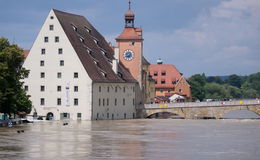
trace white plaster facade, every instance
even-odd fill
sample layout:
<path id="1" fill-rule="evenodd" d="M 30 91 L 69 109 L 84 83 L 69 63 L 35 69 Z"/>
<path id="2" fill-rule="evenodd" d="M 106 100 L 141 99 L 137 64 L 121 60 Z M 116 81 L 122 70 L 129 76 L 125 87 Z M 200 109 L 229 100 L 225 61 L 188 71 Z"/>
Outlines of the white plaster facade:
<path id="1" fill-rule="evenodd" d="M 27 93 L 31 96 L 33 107 L 32 111 L 30 115 L 32 117 L 34 112 L 37 111 L 37 116 L 41 116 L 45 117 L 49 113 L 53 113 L 53 120 L 70 119 L 75 120 L 79 119 L 84 120 L 107 119 L 116 119 L 131 118 L 135 117 L 135 96 L 134 87 L 136 83 L 94 83 L 86 71 L 57 18 L 53 10 L 51 10 L 42 27 L 31 49 L 29 54 L 22 66 L 30 71 L 29 77 L 24 80 L 24 84 L 28 89 Z M 99 106 L 99 99 L 105 100 L 105 105 Z M 113 105 L 116 97 L 118 100 L 118 105 Z M 55 42 L 55 37 L 59 37 L 59 42 Z M 48 37 L 48 42 L 44 41 L 45 37 Z M 78 74 L 78 78 L 74 78 L 74 74 Z M 107 92 L 107 87 L 110 87 L 110 92 Z M 60 65 L 61 61 L 63 61 L 65 65 Z M 42 73 L 45 73 L 44 77 L 40 77 Z M 61 73 L 61 78 L 57 77 L 59 73 Z M 42 49 L 45 49 L 45 53 L 42 53 Z M 59 53 L 59 49 L 62 49 L 62 53 Z M 102 91 L 99 93 L 99 85 Z M 115 88 L 118 88 L 118 92 L 115 92 Z M 123 99 L 125 99 L 125 105 L 123 105 Z M 62 87 L 60 91 L 58 90 L 59 86 Z M 43 100 L 44 98 L 44 104 L 41 104 Z M 52 24 L 53 30 L 50 29 Z M 107 105 L 107 98 L 108 100 L 109 105 Z M 75 91 L 75 86 L 78 90 Z M 98 112 L 99 117 L 96 116 Z"/>
<path id="2" fill-rule="evenodd" d="M 135 94 L 135 90 L 136 88 L 135 83 L 94 83 L 93 86 L 93 119 L 98 119 L 96 120 L 105 119 L 128 119 L 135 118 L 136 116 L 135 105 L 136 101 Z"/>

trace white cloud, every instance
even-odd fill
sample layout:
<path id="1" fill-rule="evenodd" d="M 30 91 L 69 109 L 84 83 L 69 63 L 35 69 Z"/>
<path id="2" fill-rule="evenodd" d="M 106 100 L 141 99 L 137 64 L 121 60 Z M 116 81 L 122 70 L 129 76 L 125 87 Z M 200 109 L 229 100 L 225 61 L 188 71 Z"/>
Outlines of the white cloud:
<path id="1" fill-rule="evenodd" d="M 204 12 L 192 21 L 189 26 L 174 31 L 155 33 L 145 33 L 145 47 L 144 45 L 145 54 L 151 61 L 160 57 L 164 59 L 166 63 L 171 63 L 177 65 L 184 74 L 189 75 L 204 72 L 209 75 L 220 75 L 236 73 L 237 74 L 248 74 L 260 71 L 260 18 L 260 0 L 232 0 L 221 2 L 218 6 L 209 9 L 208 12 Z M 151 52 L 154 56 L 149 56 Z"/>

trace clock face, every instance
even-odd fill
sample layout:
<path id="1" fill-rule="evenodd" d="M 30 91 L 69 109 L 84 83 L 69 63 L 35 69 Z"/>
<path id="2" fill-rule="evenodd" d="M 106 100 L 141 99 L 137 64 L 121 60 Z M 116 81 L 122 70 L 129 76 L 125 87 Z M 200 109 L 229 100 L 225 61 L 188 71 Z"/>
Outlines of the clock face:
<path id="1" fill-rule="evenodd" d="M 125 50 L 123 57 L 124 55 L 124 59 L 128 60 L 129 61 L 133 59 L 134 57 L 134 52 L 131 50 Z"/>

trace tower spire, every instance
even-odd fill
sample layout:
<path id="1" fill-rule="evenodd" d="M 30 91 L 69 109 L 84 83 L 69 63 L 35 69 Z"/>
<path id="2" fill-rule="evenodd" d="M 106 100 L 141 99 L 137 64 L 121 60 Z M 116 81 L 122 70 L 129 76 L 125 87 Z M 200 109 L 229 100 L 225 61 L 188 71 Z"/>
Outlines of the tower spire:
<path id="1" fill-rule="evenodd" d="M 125 14 L 125 27 L 128 28 L 133 28 L 134 26 L 134 17 L 135 17 L 134 13 L 131 9 L 131 0 L 129 0 L 128 3 L 129 10 L 128 8 L 128 10 Z"/>
<path id="2" fill-rule="evenodd" d="M 129 0 L 128 4 L 129 2 L 129 10 L 131 10 L 131 0 Z"/>

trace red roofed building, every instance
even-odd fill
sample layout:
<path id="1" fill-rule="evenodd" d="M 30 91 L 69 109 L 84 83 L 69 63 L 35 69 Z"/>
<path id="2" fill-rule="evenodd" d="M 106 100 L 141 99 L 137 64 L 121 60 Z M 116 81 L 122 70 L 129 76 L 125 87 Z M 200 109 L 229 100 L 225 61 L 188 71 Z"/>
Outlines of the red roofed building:
<path id="1" fill-rule="evenodd" d="M 162 61 L 160 60 L 159 59 L 157 64 L 152 64 L 149 66 L 149 70 L 150 74 L 155 81 L 156 98 L 157 97 L 169 97 L 173 95 L 174 94 L 176 94 L 184 96 L 188 99 L 192 97 L 191 96 L 190 86 L 187 81 L 185 77 L 181 74 L 175 66 L 170 64 L 162 64 Z"/>

